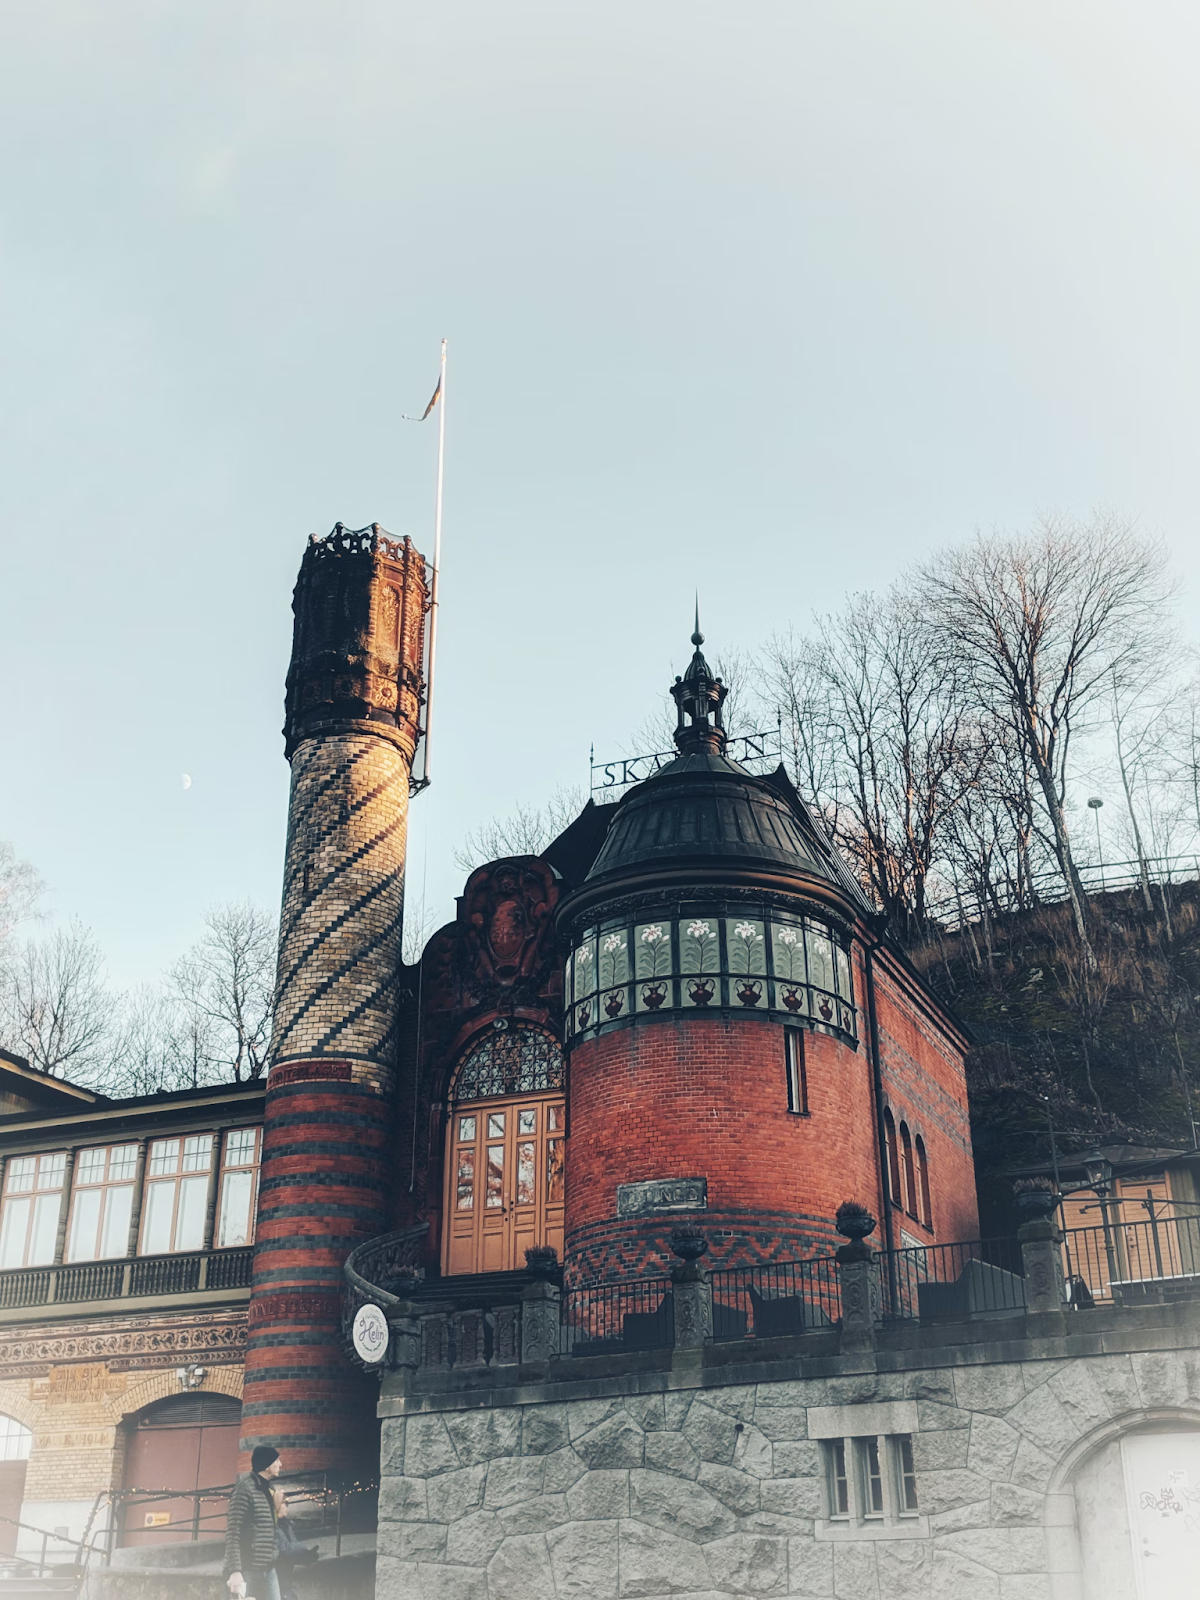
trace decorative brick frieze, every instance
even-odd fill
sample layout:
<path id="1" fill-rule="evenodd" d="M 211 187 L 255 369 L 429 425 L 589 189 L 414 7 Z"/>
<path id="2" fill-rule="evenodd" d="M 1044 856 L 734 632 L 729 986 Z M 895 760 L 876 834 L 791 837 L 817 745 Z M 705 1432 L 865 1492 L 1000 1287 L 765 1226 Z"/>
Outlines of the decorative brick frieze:
<path id="1" fill-rule="evenodd" d="M 52 1366 L 76 1362 L 105 1361 L 111 1370 L 144 1370 L 161 1365 L 164 1359 L 184 1355 L 210 1363 L 241 1363 L 246 1345 L 246 1311 L 240 1310 L 217 1313 L 128 1318 L 108 1318 L 93 1323 L 47 1324 L 24 1328 L 18 1336 L 0 1338 L 0 1378 L 41 1376 Z"/>

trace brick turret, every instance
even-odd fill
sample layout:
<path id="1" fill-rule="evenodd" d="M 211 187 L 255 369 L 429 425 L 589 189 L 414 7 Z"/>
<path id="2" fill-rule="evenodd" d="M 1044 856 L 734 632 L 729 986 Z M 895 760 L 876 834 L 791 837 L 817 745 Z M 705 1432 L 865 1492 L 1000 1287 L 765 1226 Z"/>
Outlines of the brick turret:
<path id="1" fill-rule="evenodd" d="M 243 1450 L 263 1440 L 286 1452 L 289 1469 L 355 1470 L 372 1438 L 370 1392 L 338 1347 L 342 1263 L 355 1243 L 385 1231 L 388 1152 L 395 1072 L 407 814 L 422 692 L 421 667 L 427 595 L 424 561 L 408 539 L 393 542 L 376 526 L 354 532 L 339 524 L 327 538 L 310 540 L 295 588 L 293 654 L 287 681 L 285 747 L 292 769 L 271 1067 L 269 1072 L 243 1417 Z"/>

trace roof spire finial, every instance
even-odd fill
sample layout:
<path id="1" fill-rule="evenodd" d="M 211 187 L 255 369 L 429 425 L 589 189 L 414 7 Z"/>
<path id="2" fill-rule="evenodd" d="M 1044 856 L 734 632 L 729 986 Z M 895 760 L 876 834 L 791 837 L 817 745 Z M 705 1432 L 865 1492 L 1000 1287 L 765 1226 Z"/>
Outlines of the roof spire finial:
<path id="1" fill-rule="evenodd" d="M 691 638 L 691 642 L 698 648 L 704 641 L 704 637 L 700 630 L 698 603 L 698 589 L 695 598 L 695 630 Z"/>

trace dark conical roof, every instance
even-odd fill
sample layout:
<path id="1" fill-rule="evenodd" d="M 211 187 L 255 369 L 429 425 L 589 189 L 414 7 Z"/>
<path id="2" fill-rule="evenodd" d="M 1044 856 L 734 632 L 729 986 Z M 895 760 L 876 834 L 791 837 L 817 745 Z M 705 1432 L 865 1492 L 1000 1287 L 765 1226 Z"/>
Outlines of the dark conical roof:
<path id="1" fill-rule="evenodd" d="M 621 801 L 586 880 L 589 887 L 605 880 L 654 875 L 655 869 L 693 866 L 700 872 L 718 867 L 767 870 L 769 874 L 820 880 L 861 902 L 861 893 L 781 769 L 769 778 L 757 777 L 732 760 L 713 751 L 687 751 L 628 793 Z"/>

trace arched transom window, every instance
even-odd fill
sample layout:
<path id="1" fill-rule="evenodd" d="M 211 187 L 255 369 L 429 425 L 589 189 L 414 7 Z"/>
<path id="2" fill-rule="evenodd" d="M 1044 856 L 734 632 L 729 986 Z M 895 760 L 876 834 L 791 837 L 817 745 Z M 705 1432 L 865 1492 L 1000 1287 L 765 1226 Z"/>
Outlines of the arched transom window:
<path id="1" fill-rule="evenodd" d="M 488 1031 L 465 1055 L 455 1080 L 454 1099 L 459 1103 L 504 1096 L 536 1094 L 561 1089 L 564 1081 L 564 1061 L 562 1049 L 551 1035 L 534 1026 L 505 1023 Z"/>

